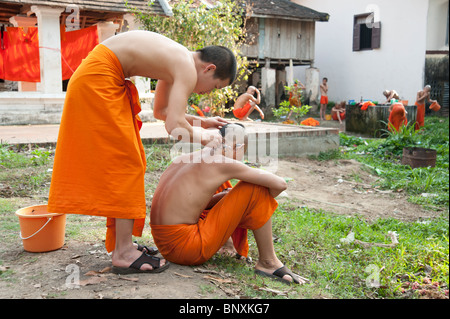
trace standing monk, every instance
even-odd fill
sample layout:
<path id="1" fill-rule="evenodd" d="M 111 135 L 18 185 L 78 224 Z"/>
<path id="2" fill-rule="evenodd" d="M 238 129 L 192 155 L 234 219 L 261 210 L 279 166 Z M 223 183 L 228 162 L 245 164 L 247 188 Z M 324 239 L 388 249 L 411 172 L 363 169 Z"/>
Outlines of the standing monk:
<path id="1" fill-rule="evenodd" d="M 140 111 L 139 98 L 135 86 L 127 78 L 138 76 L 158 79 L 154 103 L 154 117 L 165 121 L 166 132 L 176 137 L 200 141 L 204 145 L 214 147 L 221 144 L 222 138 L 218 129 L 227 122 L 219 118 L 200 118 L 185 114 L 188 97 L 192 93 L 204 94 L 231 84 L 236 77 L 236 59 L 229 49 L 217 46 L 211 46 L 195 52 L 161 35 L 146 31 L 130 31 L 112 37 L 98 45 L 80 65 L 70 80 L 65 100 L 56 151 L 49 197 L 48 210 L 54 213 L 82 214 L 107 217 L 107 231 L 105 245 L 108 252 L 112 252 L 112 263 L 115 269 L 125 272 L 132 271 L 160 272 L 168 267 L 168 262 L 150 255 L 151 251 L 144 246 L 132 244 L 132 235 L 141 236 L 146 216 L 146 206 L 144 186 L 144 176 L 146 169 L 146 158 L 139 132 L 142 123 L 137 115 Z M 201 122 L 201 127 L 192 127 L 194 120 Z"/>
<path id="2" fill-rule="evenodd" d="M 434 100 L 430 100 L 430 95 L 431 87 L 430 85 L 426 85 L 423 90 L 419 91 L 418 91 L 415 104 L 417 107 L 416 119 L 415 130 L 419 130 L 420 128 L 424 126 L 425 116 L 425 102 L 427 99 L 429 103 L 437 102 Z"/>
<path id="3" fill-rule="evenodd" d="M 321 97 L 320 102 L 320 116 L 321 120 L 324 120 L 325 118 L 327 105 L 328 103 L 328 94 L 327 96 L 328 90 L 328 83 L 327 85 L 328 79 L 325 77 L 324 77 L 321 85 L 320 86 Z"/>

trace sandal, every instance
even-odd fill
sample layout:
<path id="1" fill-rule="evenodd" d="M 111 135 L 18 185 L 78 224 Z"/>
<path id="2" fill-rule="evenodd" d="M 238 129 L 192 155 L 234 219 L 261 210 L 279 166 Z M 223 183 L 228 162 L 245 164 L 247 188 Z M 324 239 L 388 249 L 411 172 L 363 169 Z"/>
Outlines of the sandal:
<path id="1" fill-rule="evenodd" d="M 255 269 L 255 273 L 259 275 L 266 276 L 290 285 L 292 283 L 300 284 L 300 281 L 297 279 L 299 278 L 305 281 L 305 282 L 309 280 L 295 274 L 285 266 L 283 264 L 283 266 L 276 270 L 271 274 L 257 269 Z M 286 275 L 290 275 L 293 280 L 292 282 L 282 278 Z"/>
<path id="2" fill-rule="evenodd" d="M 135 244 L 137 244 L 137 250 L 144 252 L 145 252 L 150 255 L 155 255 L 160 251 L 156 248 L 158 247 L 150 247 L 150 248 L 144 245 L 137 243 L 137 241 L 134 241 Z M 145 249 L 146 251 L 143 250 Z"/>
<path id="3" fill-rule="evenodd" d="M 171 264 L 166 260 L 165 266 L 160 266 L 161 259 L 147 254 L 144 251 L 141 256 L 132 263 L 128 268 L 112 266 L 112 272 L 116 274 L 120 274 L 122 275 L 126 274 L 139 273 L 159 273 L 167 269 Z M 154 268 L 151 270 L 142 270 L 140 269 L 143 264 L 149 264 Z"/>

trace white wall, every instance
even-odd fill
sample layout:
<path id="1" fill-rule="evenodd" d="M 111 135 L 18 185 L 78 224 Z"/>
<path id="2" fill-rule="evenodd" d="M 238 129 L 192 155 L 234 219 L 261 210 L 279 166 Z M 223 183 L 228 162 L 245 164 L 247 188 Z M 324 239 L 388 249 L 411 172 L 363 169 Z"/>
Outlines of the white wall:
<path id="1" fill-rule="evenodd" d="M 428 0 L 293 0 L 293 2 L 330 15 L 329 22 L 316 22 L 316 35 L 315 61 L 314 66 L 320 69 L 320 77 L 327 77 L 329 86 L 329 100 L 332 101 L 368 99 L 383 101 L 383 89 L 395 89 L 402 99 L 409 100 L 409 105 L 414 103 L 417 91 L 423 87 L 426 43 Z M 373 50 L 354 52 L 352 50 L 354 15 L 370 12 L 374 4 L 376 9 L 375 20 L 381 21 L 381 48 Z M 294 77 L 301 79 L 305 68 L 300 68 L 294 72 Z"/>
<path id="2" fill-rule="evenodd" d="M 448 25 L 448 20 L 449 0 L 429 0 L 428 20 L 427 29 L 427 43 L 426 50 L 449 50 L 449 46 L 446 42 L 446 36 Z"/>

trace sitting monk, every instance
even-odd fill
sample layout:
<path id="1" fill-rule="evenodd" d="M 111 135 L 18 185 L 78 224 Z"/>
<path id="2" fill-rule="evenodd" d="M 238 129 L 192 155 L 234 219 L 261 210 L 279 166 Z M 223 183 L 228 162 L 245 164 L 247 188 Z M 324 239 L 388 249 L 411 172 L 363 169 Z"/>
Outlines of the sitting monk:
<path id="1" fill-rule="evenodd" d="M 406 116 L 406 112 L 405 108 L 403 104 L 398 102 L 393 104 L 389 107 L 390 112 L 388 122 L 388 128 L 389 132 L 394 130 L 398 132 L 401 128 L 402 126 L 406 126 L 408 122 Z"/>
<path id="2" fill-rule="evenodd" d="M 259 259 L 255 266 L 255 273 L 277 279 L 289 283 L 303 284 L 307 280 L 291 272 L 276 256 L 273 245 L 271 217 L 278 205 L 275 199 L 287 186 L 284 179 L 266 171 L 249 167 L 241 162 L 245 151 L 245 128 L 239 124 L 227 124 L 221 130 L 224 140 L 222 147 L 214 149 L 207 147 L 199 151 L 178 156 L 162 175 L 153 197 L 150 222 L 153 239 L 160 252 L 166 260 L 183 265 L 197 265 L 207 261 L 231 238 L 238 254 L 247 258 L 248 252 L 247 229 L 252 229 L 258 247 Z M 238 184 L 229 191 L 219 193 L 215 192 L 229 179 L 239 179 Z M 204 215 L 204 209 L 210 210 Z"/>
<path id="3" fill-rule="evenodd" d="M 246 93 L 243 94 L 238 97 L 234 105 L 233 112 L 234 116 L 240 120 L 244 121 L 249 120 L 248 117 L 255 109 L 260 113 L 261 119 L 264 119 L 264 114 L 257 104 L 261 104 L 260 92 L 257 88 L 253 86 L 249 86 Z M 255 99 L 255 92 L 257 96 Z"/>
<path id="4" fill-rule="evenodd" d="M 332 108 L 331 113 L 333 120 L 339 121 L 340 124 L 342 124 L 342 120 L 346 119 L 345 118 L 345 114 L 346 110 L 345 106 L 346 102 L 345 101 L 336 105 Z"/>

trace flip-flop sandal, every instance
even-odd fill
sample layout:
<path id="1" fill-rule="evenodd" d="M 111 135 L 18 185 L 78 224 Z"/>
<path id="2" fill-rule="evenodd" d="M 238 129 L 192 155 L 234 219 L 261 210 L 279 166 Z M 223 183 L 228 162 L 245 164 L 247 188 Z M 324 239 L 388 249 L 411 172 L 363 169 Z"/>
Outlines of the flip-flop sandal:
<path id="1" fill-rule="evenodd" d="M 276 270 L 271 274 L 257 269 L 254 270 L 256 274 L 268 277 L 290 285 L 292 283 L 300 284 L 296 277 L 299 276 L 294 274 L 290 270 L 283 265 L 283 266 Z M 286 275 L 290 275 L 293 280 L 292 282 L 282 278 Z"/>
<path id="2" fill-rule="evenodd" d="M 151 255 L 155 255 L 160 251 L 155 247 L 150 247 L 150 248 L 144 245 L 137 243 L 137 241 L 133 242 L 137 244 L 137 250 L 144 252 L 144 248 L 145 249 L 147 254 Z"/>
<path id="3" fill-rule="evenodd" d="M 128 268 L 112 266 L 112 272 L 116 274 L 120 274 L 122 275 L 126 274 L 139 273 L 159 273 L 165 270 L 170 266 L 170 262 L 166 261 L 165 266 L 160 266 L 161 259 L 147 254 L 144 251 L 141 256 L 132 263 Z M 142 270 L 140 269 L 143 264 L 149 264 L 154 268 L 151 270 Z"/>

